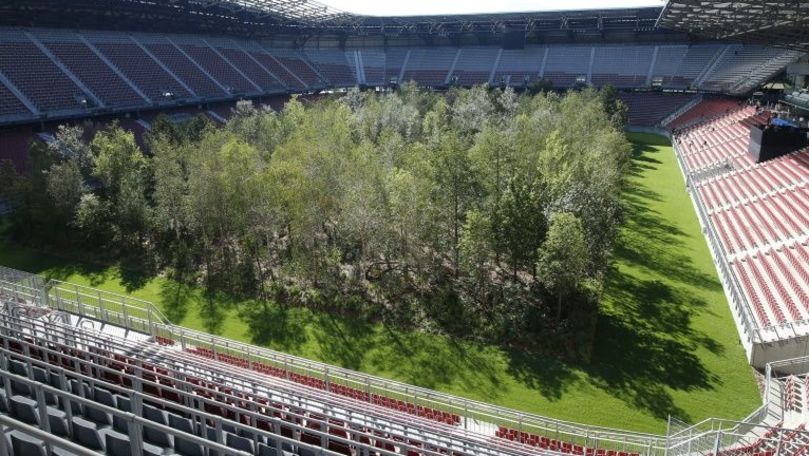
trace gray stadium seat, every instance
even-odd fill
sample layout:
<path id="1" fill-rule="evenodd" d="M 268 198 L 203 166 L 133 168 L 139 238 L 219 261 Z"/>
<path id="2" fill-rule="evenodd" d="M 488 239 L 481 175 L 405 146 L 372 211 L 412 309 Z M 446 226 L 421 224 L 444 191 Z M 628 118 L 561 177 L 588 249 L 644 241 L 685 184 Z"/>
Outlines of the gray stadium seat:
<path id="1" fill-rule="evenodd" d="M 96 428 L 95 423 L 80 417 L 76 416 L 72 418 L 73 432 L 73 440 L 82 445 L 91 449 L 102 450 L 104 449 L 104 439 Z"/>
<path id="2" fill-rule="evenodd" d="M 67 424 L 67 417 L 65 412 L 57 408 L 49 406 L 47 409 L 50 432 L 55 435 L 62 436 L 68 436 L 69 432 Z"/>
<path id="3" fill-rule="evenodd" d="M 30 398 L 24 396 L 14 395 L 10 400 L 10 407 L 12 415 L 16 418 L 26 423 L 34 425 L 39 425 L 39 416 L 37 412 L 37 402 Z"/>
<path id="4" fill-rule="evenodd" d="M 69 387 L 70 392 L 75 395 L 80 395 L 79 382 L 76 380 L 72 379 L 68 381 Z M 82 408 L 81 404 L 75 401 L 71 401 L 70 404 L 72 413 L 75 415 L 80 415 L 82 412 Z"/>
<path id="5" fill-rule="evenodd" d="M 15 455 L 36 456 L 40 455 L 45 456 L 44 442 L 40 440 L 18 431 L 11 431 L 9 435 L 11 443 L 12 453 Z"/>
<path id="6" fill-rule="evenodd" d="M 175 437 L 175 446 L 174 448 L 177 453 L 186 456 L 203 456 L 204 452 L 203 447 L 188 440 L 183 439 L 179 437 Z"/>
<path id="7" fill-rule="evenodd" d="M 39 383 L 48 384 L 49 382 L 49 376 L 46 370 L 36 366 L 32 366 L 33 379 Z M 53 394 L 45 391 L 45 399 L 48 404 L 52 405 L 56 405 L 58 402 L 57 397 Z"/>
<path id="8" fill-rule="evenodd" d="M 244 451 L 251 454 L 255 454 L 255 449 L 254 442 L 250 439 L 244 437 L 240 437 L 234 434 L 226 433 L 226 446 L 239 450 Z"/>
<path id="9" fill-rule="evenodd" d="M 258 447 L 258 456 L 277 456 L 277 452 L 275 447 L 271 447 L 267 445 L 263 444 L 259 444 Z"/>
<path id="10" fill-rule="evenodd" d="M 101 425 L 112 425 L 112 419 L 111 415 L 97 408 L 90 406 L 85 406 L 85 416 L 89 419 Z M 95 388 L 93 394 L 93 400 L 98 403 L 112 407 L 116 407 L 115 397 L 108 390 L 101 388 Z"/>
<path id="11" fill-rule="evenodd" d="M 27 377 L 28 375 L 27 368 L 26 364 L 20 361 L 16 360 L 11 360 L 9 364 L 9 370 L 13 373 L 17 375 Z M 12 380 L 11 383 L 13 393 L 18 395 L 29 396 L 31 395 L 31 391 L 28 385 L 21 382 Z"/>
<path id="12" fill-rule="evenodd" d="M 121 395 L 116 395 L 115 400 L 118 409 L 127 412 L 131 412 L 131 403 L 129 398 Z M 128 433 L 128 422 L 124 419 L 115 415 L 113 418 L 113 426 L 115 430 L 124 433 Z"/>
<path id="13" fill-rule="evenodd" d="M 164 447 L 173 447 L 173 440 L 171 436 L 161 431 L 144 427 L 143 432 L 144 438 L 149 442 Z M 147 404 L 143 404 L 143 418 L 164 425 L 168 425 L 167 417 L 165 412 Z"/>
<path id="14" fill-rule="evenodd" d="M 300 446 L 298 449 L 298 454 L 301 456 L 316 456 L 316 452 L 306 447 Z"/>
<path id="15" fill-rule="evenodd" d="M 176 452 L 185 456 L 203 456 L 203 450 L 202 446 L 180 437 L 175 437 L 174 448 Z M 192 420 L 173 413 L 167 413 L 168 417 L 168 425 L 172 428 L 185 433 L 194 434 L 194 424 Z"/>
<path id="16" fill-rule="evenodd" d="M 131 456 L 131 447 L 128 435 L 113 431 L 105 432 L 106 453 L 110 456 Z M 143 442 L 143 455 L 158 456 L 165 454 L 164 449 L 160 447 Z"/>

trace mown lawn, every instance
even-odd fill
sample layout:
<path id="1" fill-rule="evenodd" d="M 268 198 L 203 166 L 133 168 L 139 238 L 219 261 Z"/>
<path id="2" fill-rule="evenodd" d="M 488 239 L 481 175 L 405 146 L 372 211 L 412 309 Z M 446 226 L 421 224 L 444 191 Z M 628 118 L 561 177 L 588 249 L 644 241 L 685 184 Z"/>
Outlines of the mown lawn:
<path id="1" fill-rule="evenodd" d="M 206 301 L 198 291 L 158 277 L 138 277 L 137 265 L 123 268 L 81 263 L 16 246 L 0 244 L 0 264 L 134 296 L 157 303 L 172 319 L 186 326 L 212 332 L 318 360 L 451 393 L 566 420 L 659 433 L 665 432 L 668 414 L 693 422 L 711 416 L 740 419 L 760 404 L 754 379 L 742 352 L 729 310 L 672 152 L 662 138 L 645 135 L 631 135 L 636 144 L 631 183 L 626 192 L 627 219 L 605 291 L 605 305 L 596 330 L 597 343 L 591 364 L 565 363 L 525 352 L 509 352 L 496 347 L 459 343 L 444 337 L 410 332 L 338 318 L 302 309 L 283 309 L 271 306 L 258 318 L 242 318 L 238 309 L 251 304 L 221 299 Z"/>

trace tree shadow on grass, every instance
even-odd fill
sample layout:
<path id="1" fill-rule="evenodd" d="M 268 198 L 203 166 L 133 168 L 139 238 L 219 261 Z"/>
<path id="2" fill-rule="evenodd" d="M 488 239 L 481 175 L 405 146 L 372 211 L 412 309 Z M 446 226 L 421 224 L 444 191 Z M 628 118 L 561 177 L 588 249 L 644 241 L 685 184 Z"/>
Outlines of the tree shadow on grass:
<path id="1" fill-rule="evenodd" d="M 688 235 L 652 207 L 663 200 L 662 195 L 636 178 L 662 164 L 654 155 L 662 152 L 650 146 L 637 146 L 634 151 L 631 174 L 636 175 L 628 181 L 623 196 L 626 212 L 626 221 L 614 253 L 616 264 L 609 270 L 604 300 L 596 329 L 593 353 L 590 362 L 560 362 L 529 353 L 511 353 L 509 370 L 512 375 L 550 400 L 560 400 L 578 377 L 577 370 L 586 373 L 592 385 L 623 401 L 629 406 L 661 420 L 671 414 L 690 421 L 689 413 L 676 404 L 671 393 L 675 391 L 713 390 L 721 386 L 721 379 L 707 368 L 695 352 L 703 348 L 720 357 L 726 348 L 709 335 L 693 328 L 693 318 L 708 311 L 708 304 L 692 290 L 722 290 L 715 277 L 698 269 L 689 255 L 684 252 Z M 641 270 L 648 279 L 631 274 L 630 269 Z"/>
<path id="2" fill-rule="evenodd" d="M 368 356 L 368 362 L 377 371 L 386 372 L 406 382 L 422 387 L 434 389 L 446 389 L 451 388 L 471 393 L 488 400 L 494 400 L 504 393 L 502 380 L 498 373 L 503 362 L 501 352 L 492 347 L 460 342 L 447 337 L 400 330 L 386 326 L 377 336 L 375 348 Z"/>
<path id="3" fill-rule="evenodd" d="M 120 280 L 126 291 L 129 293 L 142 288 L 157 275 L 158 271 L 154 256 L 144 249 L 137 248 L 132 250 L 125 252 L 118 262 Z"/>
<path id="4" fill-rule="evenodd" d="M 307 328 L 304 317 L 309 312 L 305 309 L 289 308 L 278 306 L 272 303 L 258 301 L 245 304 L 240 308 L 239 317 L 247 326 L 247 333 L 252 344 L 270 347 L 278 350 L 288 352 L 300 352 L 301 347 L 308 341 Z"/>
<path id="5" fill-rule="evenodd" d="M 107 281 L 112 277 L 114 272 L 110 267 L 95 263 L 78 261 L 74 263 L 63 263 L 59 260 L 43 268 L 39 273 L 49 280 L 68 281 L 72 276 L 77 274 L 87 278 L 90 286 L 96 287 Z M 29 270 L 28 272 L 38 272 Z"/>
<path id="6" fill-rule="evenodd" d="M 167 318 L 174 324 L 180 324 L 186 316 L 190 305 L 198 301 L 198 296 L 192 286 L 180 281 L 171 280 L 167 280 L 161 283 L 159 295 L 163 310 Z"/>
<path id="7" fill-rule="evenodd" d="M 216 291 L 204 290 L 198 300 L 197 305 L 198 312 L 205 330 L 210 333 L 215 334 L 221 334 L 227 315 L 228 311 L 236 306 L 238 301 L 233 297 L 224 292 Z"/>
<path id="8" fill-rule="evenodd" d="M 373 346 L 372 341 L 374 334 L 374 327 L 366 322 L 333 316 L 328 313 L 324 313 L 314 317 L 316 323 L 313 327 L 312 335 L 318 346 L 320 359 L 327 363 L 332 363 L 349 369 L 358 370 L 362 368 L 365 357 L 369 347 Z"/>

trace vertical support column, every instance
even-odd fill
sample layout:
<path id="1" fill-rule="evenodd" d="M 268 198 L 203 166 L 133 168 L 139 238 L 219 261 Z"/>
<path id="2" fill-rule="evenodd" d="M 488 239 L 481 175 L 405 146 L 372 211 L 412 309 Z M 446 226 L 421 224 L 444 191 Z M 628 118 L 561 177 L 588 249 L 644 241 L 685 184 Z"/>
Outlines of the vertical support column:
<path id="1" fill-rule="evenodd" d="M 494 78 L 496 74 L 502 55 L 503 51 L 503 47 L 499 48 L 492 68 L 489 76 L 488 81 L 490 85 L 494 84 Z"/>
<path id="2" fill-rule="evenodd" d="M 654 69 L 656 65 L 657 60 L 659 51 L 659 46 L 655 46 L 653 53 L 652 59 L 648 70 L 645 85 L 647 86 L 651 86 L 654 73 Z"/>
<path id="3" fill-rule="evenodd" d="M 546 46 L 543 56 L 540 67 L 539 76 L 539 78 L 544 78 L 547 60 L 548 60 L 549 52 L 550 48 Z"/>
<path id="4" fill-rule="evenodd" d="M 449 69 L 448 73 L 445 77 L 444 83 L 449 84 L 451 78 L 457 65 L 458 60 L 462 51 L 460 47 L 456 53 L 454 57 L 453 61 Z"/>
<path id="5" fill-rule="evenodd" d="M 412 50 L 410 49 L 409 48 L 406 54 L 399 73 L 397 83 L 400 84 L 404 81 L 401 80 L 404 78 L 404 74 L 406 73 L 406 68 L 409 61 Z"/>

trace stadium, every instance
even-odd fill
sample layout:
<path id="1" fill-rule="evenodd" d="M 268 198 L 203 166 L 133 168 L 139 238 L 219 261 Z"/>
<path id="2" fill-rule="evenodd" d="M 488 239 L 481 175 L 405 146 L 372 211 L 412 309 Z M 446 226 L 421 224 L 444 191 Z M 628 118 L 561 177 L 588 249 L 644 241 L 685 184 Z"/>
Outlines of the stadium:
<path id="1" fill-rule="evenodd" d="M 485 14 L 377 16 L 353 14 L 311 0 L 5 0 L 0 9 L 0 455 L 367 456 L 799 456 L 809 450 L 809 85 L 809 4 L 798 1 L 741 2 L 670 0 L 660 6 Z"/>

